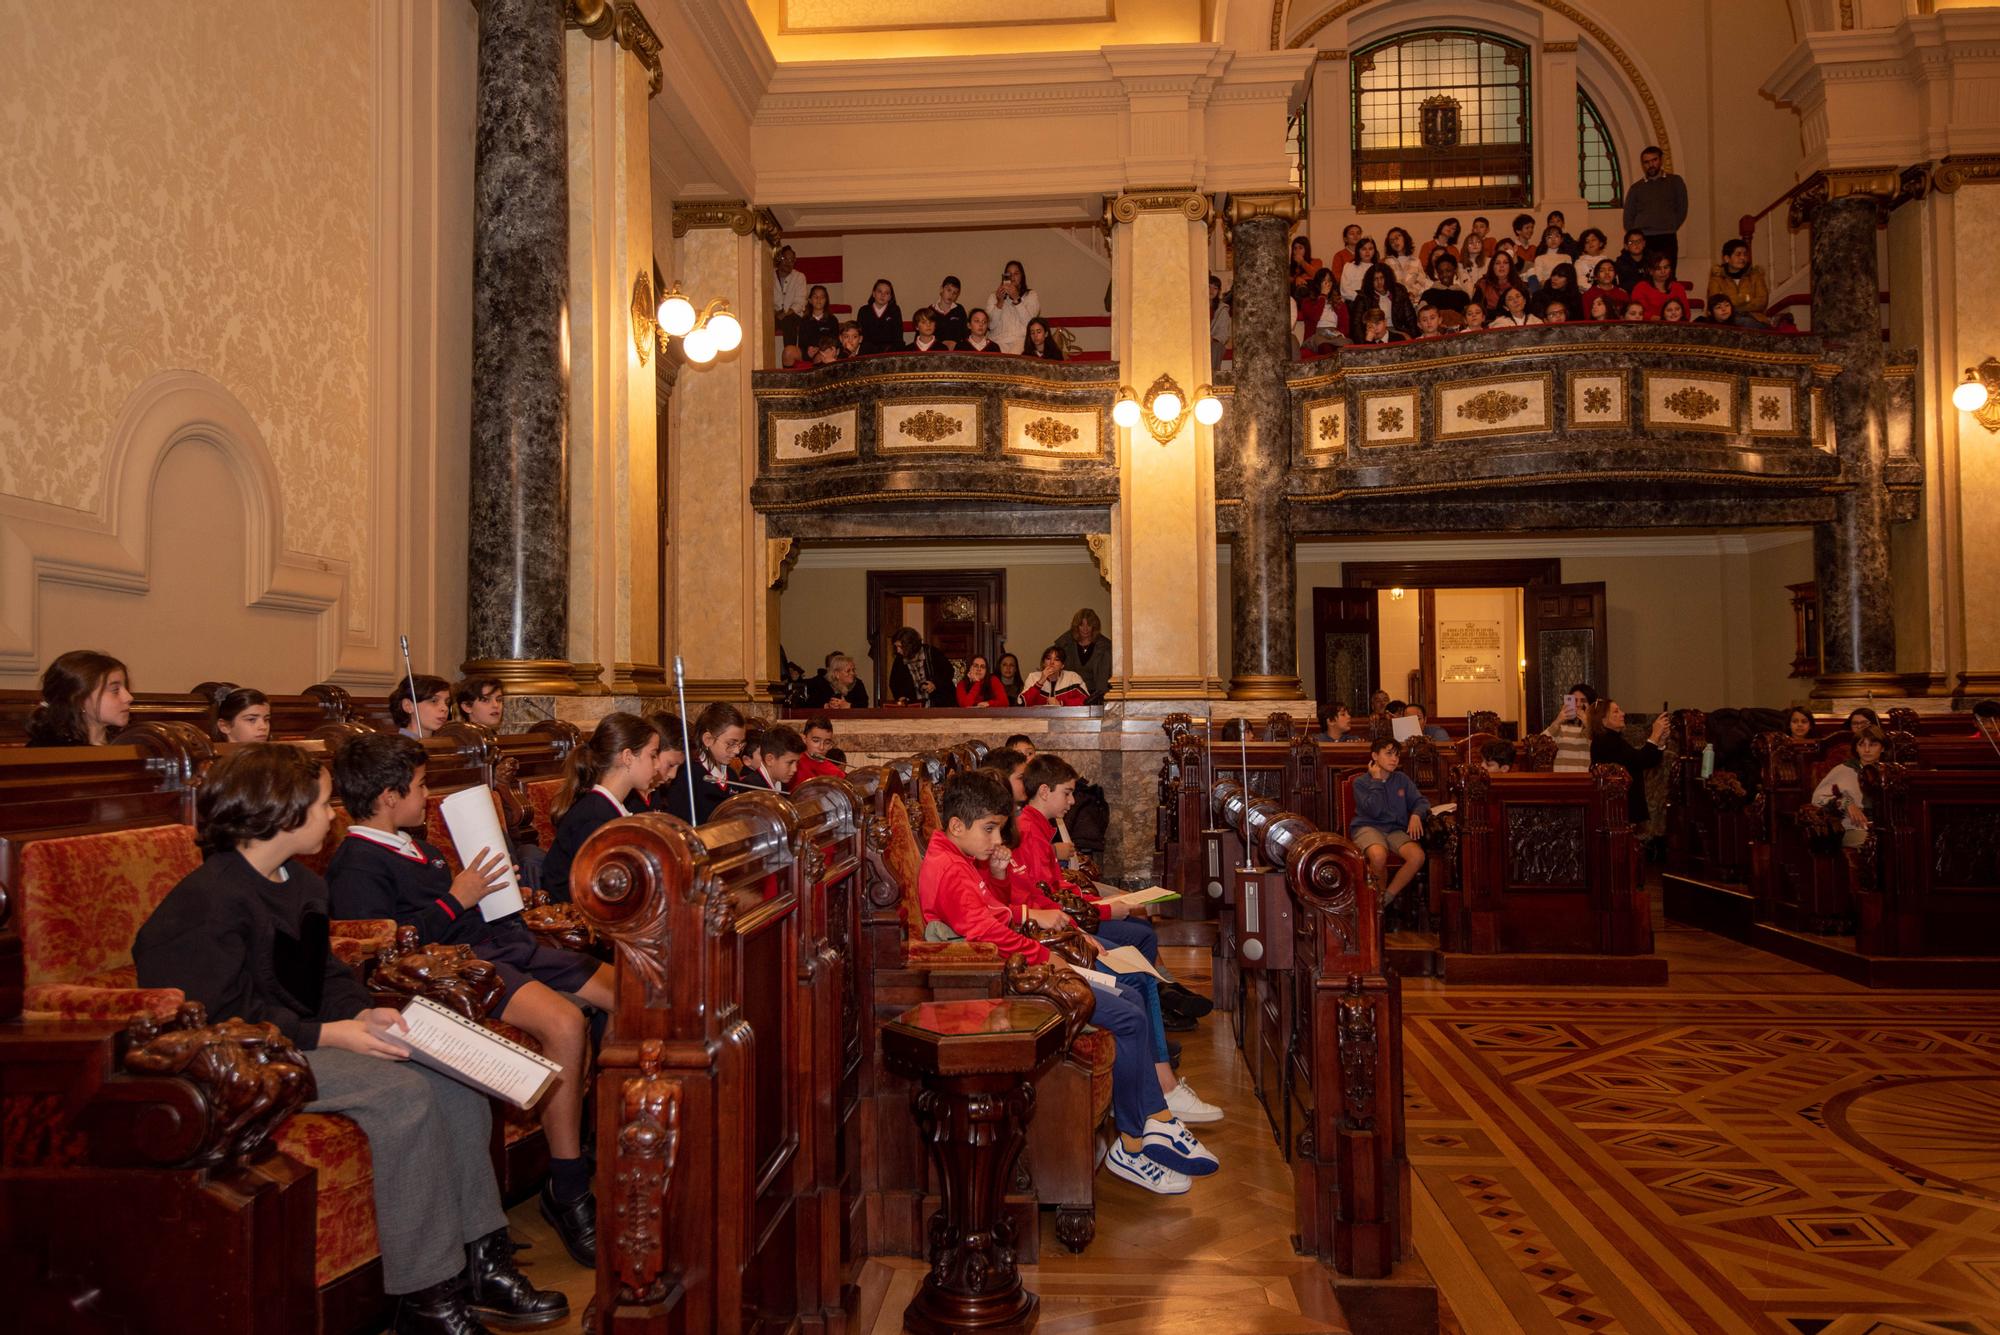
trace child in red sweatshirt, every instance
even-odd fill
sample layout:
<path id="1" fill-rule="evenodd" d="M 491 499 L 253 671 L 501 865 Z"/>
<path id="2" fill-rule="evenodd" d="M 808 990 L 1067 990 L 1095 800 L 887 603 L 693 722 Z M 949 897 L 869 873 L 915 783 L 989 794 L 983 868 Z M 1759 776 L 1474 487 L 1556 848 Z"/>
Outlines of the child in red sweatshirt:
<path id="1" fill-rule="evenodd" d="M 1009 906 L 995 895 L 982 869 L 994 855 L 1014 803 L 1002 779 L 977 771 L 951 776 L 940 789 L 937 800 L 942 828 L 933 835 L 923 860 L 919 888 L 927 936 L 950 935 L 993 944 L 1004 954 L 1039 964 L 1051 959 L 1046 947 L 1016 930 L 1027 923 L 1053 928 L 1067 921 L 1059 910 Z M 1214 1172 L 1219 1162 L 1172 1114 L 1155 1073 L 1146 1070 L 1152 1035 L 1144 1003 L 1122 982 L 1108 988 L 1094 985 L 1094 1025 L 1114 1035 L 1113 1109 L 1120 1136 L 1105 1160 L 1112 1174 L 1161 1195 L 1187 1192 L 1191 1177 Z"/>

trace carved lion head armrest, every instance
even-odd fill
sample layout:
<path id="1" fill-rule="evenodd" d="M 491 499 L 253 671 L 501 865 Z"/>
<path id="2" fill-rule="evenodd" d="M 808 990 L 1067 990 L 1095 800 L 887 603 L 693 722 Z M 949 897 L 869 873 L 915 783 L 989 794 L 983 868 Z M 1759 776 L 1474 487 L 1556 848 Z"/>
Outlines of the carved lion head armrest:
<path id="1" fill-rule="evenodd" d="M 434 944 L 420 947 L 415 927 L 405 925 L 397 930 L 395 943 L 378 952 L 368 985 L 385 1004 L 398 1006 L 420 995 L 475 1021 L 484 1020 L 498 1001 L 505 986 L 494 965 L 474 956 L 469 946 Z"/>

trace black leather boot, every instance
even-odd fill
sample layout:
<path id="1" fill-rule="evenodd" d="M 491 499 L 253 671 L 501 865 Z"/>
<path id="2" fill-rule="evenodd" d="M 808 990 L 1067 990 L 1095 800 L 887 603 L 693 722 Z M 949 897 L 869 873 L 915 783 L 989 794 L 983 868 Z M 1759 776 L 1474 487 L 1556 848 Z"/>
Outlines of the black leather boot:
<path id="1" fill-rule="evenodd" d="M 486 1327 L 472 1315 L 466 1304 L 466 1273 L 462 1272 L 438 1284 L 400 1296 L 393 1328 L 394 1335 L 490 1335 Z"/>
<path id="2" fill-rule="evenodd" d="M 535 1330 L 567 1320 L 570 1310 L 567 1298 L 559 1291 L 538 1290 L 516 1266 L 512 1257 L 517 1247 L 505 1227 L 470 1244 L 468 1307 L 478 1318 L 493 1328 L 506 1331 Z"/>
<path id="3" fill-rule="evenodd" d="M 595 1269 L 597 1242 L 594 1195 L 588 1192 L 569 1203 L 560 1202 L 553 1196 L 553 1182 L 545 1182 L 539 1196 L 540 1213 L 556 1230 L 568 1252 L 579 1265 Z"/>
<path id="4" fill-rule="evenodd" d="M 1199 1020 L 1213 1011 L 1213 1003 L 1210 999 L 1188 989 L 1178 983 L 1163 983 L 1159 989 L 1163 1013 L 1176 1012 L 1191 1020 Z"/>

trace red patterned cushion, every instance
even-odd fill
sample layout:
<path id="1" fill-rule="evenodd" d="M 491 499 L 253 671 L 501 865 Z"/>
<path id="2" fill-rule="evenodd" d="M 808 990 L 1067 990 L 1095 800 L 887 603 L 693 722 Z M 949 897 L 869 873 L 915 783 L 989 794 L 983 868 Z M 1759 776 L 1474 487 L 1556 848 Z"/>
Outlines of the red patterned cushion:
<path id="1" fill-rule="evenodd" d="M 1112 1072 L 1115 1053 L 1115 1037 L 1107 1031 L 1087 1027 L 1073 1042 L 1068 1059 L 1089 1071 L 1091 1082 L 1091 1103 L 1094 1119 L 1101 1119 L 1109 1107 L 1112 1093 Z"/>
<path id="2" fill-rule="evenodd" d="M 332 1114 L 301 1113 L 287 1119 L 272 1138 L 278 1150 L 317 1170 L 316 1282 L 320 1287 L 368 1262 L 378 1254 L 372 1179 L 372 1158 L 366 1137 L 354 1121 Z"/>
<path id="3" fill-rule="evenodd" d="M 909 967 L 922 969 L 979 966 L 989 966 L 1000 961 L 999 948 L 990 942 L 917 940 L 906 943 L 906 959 Z"/>
<path id="4" fill-rule="evenodd" d="M 171 888 L 200 865 L 191 826 L 167 825 L 32 841 L 24 847 L 20 861 L 21 902 L 17 917 L 23 944 L 28 984 L 60 983 L 130 987 L 137 981 L 130 950 L 139 929 Z"/>
<path id="5" fill-rule="evenodd" d="M 125 1022 L 142 1013 L 160 1021 L 171 1019 L 186 998 L 179 988 L 98 987 L 75 984 L 58 983 L 31 985 L 24 990 L 24 1018 Z"/>
<path id="6" fill-rule="evenodd" d="M 928 848 L 931 836 L 943 828 L 935 798 L 935 790 L 926 777 L 919 776 L 917 789 L 918 803 L 918 824 L 917 837 L 920 848 Z"/>
<path id="7" fill-rule="evenodd" d="M 884 855 L 888 868 L 897 881 L 901 894 L 899 908 L 906 942 L 913 944 L 921 934 L 922 914 L 919 883 L 921 864 L 921 852 L 911 825 L 908 808 L 900 794 L 891 797 L 888 809 L 888 840 Z"/>
<path id="8" fill-rule="evenodd" d="M 298 861 L 323 878 L 333 854 L 345 837 L 352 823 L 350 816 L 342 807 L 335 805 L 333 819 L 325 841 L 317 852 L 299 857 Z"/>
<path id="9" fill-rule="evenodd" d="M 556 778 L 529 781 L 524 787 L 532 822 L 541 847 L 545 849 L 552 847 L 555 836 L 555 807 L 563 786 L 563 780 Z"/>

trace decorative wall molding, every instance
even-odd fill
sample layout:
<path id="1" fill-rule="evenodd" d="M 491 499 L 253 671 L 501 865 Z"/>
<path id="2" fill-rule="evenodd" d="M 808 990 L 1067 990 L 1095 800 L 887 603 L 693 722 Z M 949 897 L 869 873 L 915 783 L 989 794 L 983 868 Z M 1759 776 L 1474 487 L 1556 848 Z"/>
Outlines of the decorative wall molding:
<path id="1" fill-rule="evenodd" d="M 672 234 L 675 238 L 683 237 L 691 230 L 707 228 L 726 228 L 739 236 L 755 236 L 771 245 L 776 245 L 783 234 L 774 216 L 766 209 L 748 206 L 741 200 L 676 202 L 673 207 Z"/>
<path id="2" fill-rule="evenodd" d="M 1118 222 L 1131 223 L 1142 212 L 1181 212 L 1191 221 L 1204 221 L 1211 215 L 1210 200 L 1191 186 L 1183 187 L 1160 187 L 1123 193 L 1107 202 L 1108 216 Z"/>
<path id="3" fill-rule="evenodd" d="M 662 42 L 634 0 L 570 0 L 565 19 L 567 27 L 582 32 L 593 40 L 611 39 L 634 55 L 648 72 L 651 96 L 657 96 L 662 90 L 664 79 L 660 56 Z"/>
<path id="4" fill-rule="evenodd" d="M 995 540 L 974 545 L 963 544 L 883 545 L 865 543 L 825 544 L 808 540 L 794 558 L 794 568 L 809 570 L 851 570 L 855 569 L 918 570 L 1006 566 L 1079 566 L 1095 556 L 1088 544 L 1102 534 L 1087 534 L 1081 539 L 1058 543 L 1010 543 Z"/>

